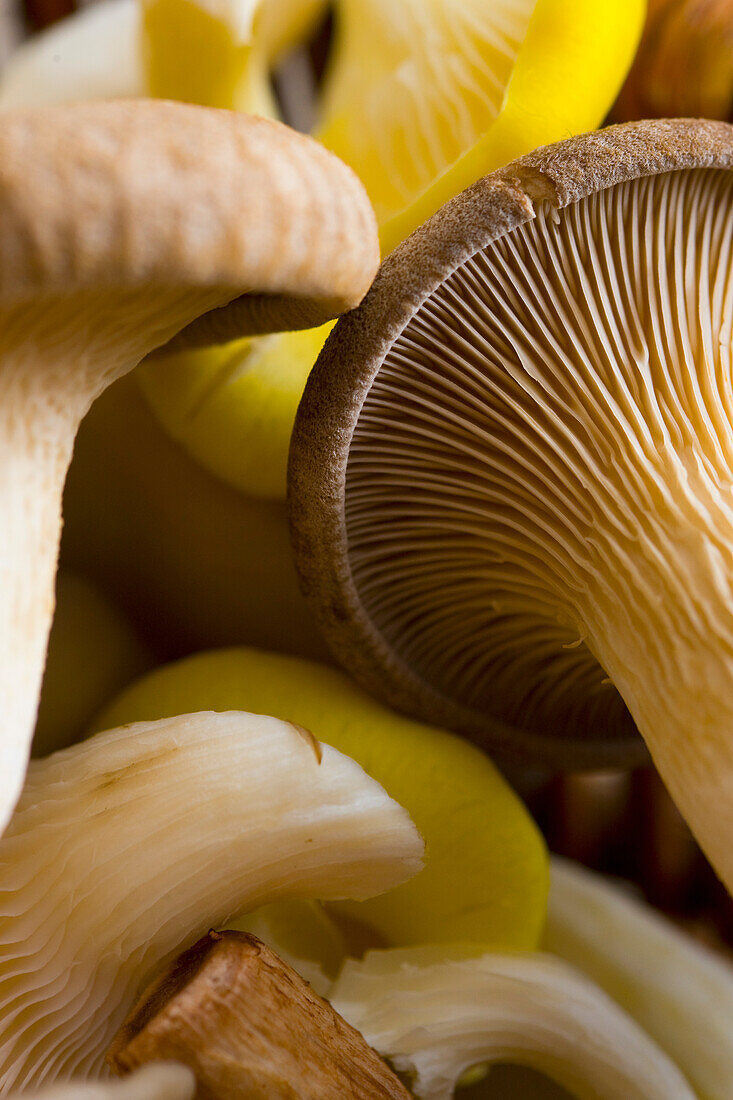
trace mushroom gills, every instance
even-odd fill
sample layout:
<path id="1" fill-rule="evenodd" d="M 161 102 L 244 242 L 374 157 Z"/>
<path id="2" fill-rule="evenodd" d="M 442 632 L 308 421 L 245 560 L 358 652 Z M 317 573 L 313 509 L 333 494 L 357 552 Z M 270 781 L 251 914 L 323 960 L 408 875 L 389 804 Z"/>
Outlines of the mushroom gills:
<path id="1" fill-rule="evenodd" d="M 365 897 L 391 888 L 420 869 L 423 844 L 409 816 L 351 759 L 316 741 L 300 727 L 265 716 L 231 712 L 203 712 L 112 729 L 30 765 L 26 785 L 8 830 L 0 840 L 0 1093 L 98 1077 L 106 1048 L 135 1000 L 136 991 L 150 980 L 160 962 L 232 916 L 278 899 Z"/>
<path id="2" fill-rule="evenodd" d="M 476 252 L 429 295 L 391 344 L 367 394 L 352 437 L 346 470 L 345 517 L 349 567 L 363 609 L 410 675 L 471 712 L 556 738 L 619 737 L 636 722 L 673 794 L 729 885 L 733 879 L 731 788 L 733 781 L 733 417 L 733 173 L 698 167 L 619 183 L 558 210 L 545 200 L 536 204 L 533 218 Z"/>

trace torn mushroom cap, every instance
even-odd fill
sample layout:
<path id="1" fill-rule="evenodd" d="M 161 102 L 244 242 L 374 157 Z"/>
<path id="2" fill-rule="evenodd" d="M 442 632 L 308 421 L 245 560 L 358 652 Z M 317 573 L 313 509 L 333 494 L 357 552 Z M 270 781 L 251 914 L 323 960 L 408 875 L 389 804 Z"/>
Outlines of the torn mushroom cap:
<path id="1" fill-rule="evenodd" d="M 4 541 L 0 561 L 0 697 L 4 703 L 0 757 L 0 829 L 5 825 L 21 785 L 32 732 L 53 599 L 53 580 L 59 536 L 61 491 L 78 424 L 97 394 L 147 354 L 185 328 L 192 338 L 314 323 L 354 304 L 364 292 L 377 262 L 376 232 L 367 198 L 352 172 L 314 142 L 274 122 L 179 104 L 148 101 L 122 101 L 32 110 L 4 115 L 0 132 L 0 298 L 2 345 L 0 368 L 0 511 Z"/>
<path id="2" fill-rule="evenodd" d="M 336 654 L 371 690 L 403 710 L 464 732 L 510 759 L 577 766 L 637 759 L 636 722 L 682 811 L 723 877 L 733 884 L 733 391 L 731 383 L 733 252 L 733 129 L 722 123 L 668 121 L 616 127 L 543 149 L 483 180 L 450 203 L 387 260 L 363 306 L 339 324 L 316 366 L 300 410 L 291 452 L 292 523 L 299 569 Z"/>
<path id="3" fill-rule="evenodd" d="M 204 712 L 111 730 L 30 765 L 26 786 L 7 832 L 0 840 L 0 1092 L 90 1076 L 100 1072 L 104 1053 L 140 989 L 160 962 L 237 913 L 286 897 L 363 898 L 390 889 L 420 869 L 423 844 L 407 813 L 352 760 L 287 722 L 252 714 Z"/>
<path id="4" fill-rule="evenodd" d="M 530 953 L 510 955 L 476 953 L 475 949 L 448 946 L 370 951 L 362 960 L 348 959 L 329 996 L 336 1011 L 363 1034 L 368 1043 L 401 1072 L 410 1076 L 411 1090 L 418 1100 L 450 1100 L 465 1071 L 484 1064 L 517 1063 L 540 1070 L 582 1100 L 694 1100 L 694 1093 L 670 1058 L 602 990 L 569 965 L 549 955 Z"/>

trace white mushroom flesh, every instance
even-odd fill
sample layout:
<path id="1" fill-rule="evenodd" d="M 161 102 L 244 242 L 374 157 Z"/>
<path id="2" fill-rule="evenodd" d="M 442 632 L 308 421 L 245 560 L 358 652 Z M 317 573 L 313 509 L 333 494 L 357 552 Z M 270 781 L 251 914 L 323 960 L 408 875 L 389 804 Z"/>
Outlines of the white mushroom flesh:
<path id="1" fill-rule="evenodd" d="M 85 1083 L 76 1082 L 70 1085 L 52 1086 L 39 1092 L 10 1093 L 6 1100 L 193 1100 L 196 1088 L 195 1076 L 187 1066 L 171 1063 L 146 1065 L 123 1080 L 108 1080 Z"/>
<path id="2" fill-rule="evenodd" d="M 454 700 L 518 726 L 577 737 L 617 730 L 635 719 L 675 799 L 725 882 L 733 886 L 733 278 L 733 172 L 699 169 L 639 179 L 607 189 L 560 210 L 539 204 L 534 219 L 493 242 L 450 275 L 423 304 L 390 348 L 364 402 L 351 445 L 347 470 L 346 519 L 350 564 L 360 599 L 382 635 L 417 675 Z"/>
<path id="3" fill-rule="evenodd" d="M 11 57 L 3 68 L 0 89 L 0 109 L 68 102 L 92 98 L 108 98 L 140 95 L 145 85 L 140 46 L 141 28 L 139 0 L 102 0 L 64 19 L 31 38 Z"/>
<path id="4" fill-rule="evenodd" d="M 701 1100 L 729 1100 L 733 1094 L 733 966 L 728 958 L 699 944 L 643 902 L 593 872 L 554 857 L 551 864 L 551 884 L 544 947 L 572 964 L 593 979 L 653 1037 L 687 1076 Z"/>
<path id="5" fill-rule="evenodd" d="M 370 952 L 363 961 L 348 960 L 332 991 L 331 1000 L 337 1011 L 363 1034 L 369 1044 L 411 1078 L 411 1089 L 418 1100 L 451 1100 L 458 1082 L 468 1068 L 485 1063 L 510 1062 L 536 1068 L 570 1091 L 579 1100 L 694 1100 L 694 1094 L 677 1068 L 646 1034 L 593 983 L 562 961 L 540 954 L 451 956 L 449 948 Z"/>
<path id="6" fill-rule="evenodd" d="M 105 1051 L 140 988 L 160 963 L 233 915 L 283 897 L 362 898 L 390 889 L 419 869 L 423 844 L 408 816 L 356 763 L 286 722 L 256 715 L 211 712 L 122 727 L 31 764 L 26 787 L 11 825 L 0 843 L 0 1091 L 98 1075 Z"/>

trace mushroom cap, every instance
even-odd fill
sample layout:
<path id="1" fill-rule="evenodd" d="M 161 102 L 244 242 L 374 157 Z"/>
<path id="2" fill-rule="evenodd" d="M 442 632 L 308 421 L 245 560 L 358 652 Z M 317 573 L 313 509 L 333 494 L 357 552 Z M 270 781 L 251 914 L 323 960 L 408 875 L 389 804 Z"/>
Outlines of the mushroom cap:
<path id="1" fill-rule="evenodd" d="M 389 497 L 390 458 L 398 455 L 404 467 L 418 461 L 417 450 L 394 421 L 379 427 L 379 408 L 372 403 L 372 389 L 393 346 L 426 303 L 450 276 L 479 253 L 540 216 L 559 220 L 562 209 L 619 184 L 687 169 L 730 169 L 733 165 L 733 128 L 724 123 L 690 120 L 663 120 L 620 125 L 545 147 L 487 176 L 452 200 L 387 258 L 362 305 L 337 324 L 310 377 L 298 414 L 290 451 L 289 492 L 293 544 L 303 587 L 333 652 L 369 690 L 395 708 L 466 734 L 511 764 L 543 761 L 550 766 L 594 767 L 632 764 L 646 759 L 646 749 L 628 712 L 610 684 L 604 698 L 615 712 L 612 721 L 580 729 L 540 721 L 525 726 L 508 720 L 489 706 L 476 706 L 457 691 L 435 682 L 404 649 L 399 634 L 385 629 L 374 609 L 374 592 L 390 589 L 393 606 L 402 598 L 401 622 L 418 635 L 421 612 L 402 576 L 394 581 L 369 564 L 369 538 L 377 560 L 380 531 L 376 509 L 370 530 L 369 493 L 381 491 L 382 522 Z M 350 483 L 348 473 L 353 440 L 366 412 L 385 444 L 383 463 L 375 475 L 381 486 Z M 444 388 L 435 400 L 446 402 L 446 420 L 472 417 L 457 390 L 453 408 Z M 466 625 L 454 620 L 447 625 L 445 637 L 461 659 L 459 632 Z M 353 567 L 355 525 L 359 525 L 363 568 L 357 575 Z M 446 519 L 446 536 L 459 544 L 464 535 L 453 519 Z M 440 568 L 424 559 L 423 565 L 440 585 Z M 423 380 L 427 402 L 432 384 L 429 368 Z M 539 277 L 551 281 L 553 258 Z M 481 429 L 481 411 L 476 414 L 474 446 Z M 396 505 L 389 522 L 397 527 L 401 517 Z M 515 303 L 515 315 L 522 324 L 522 303 Z M 405 548 L 395 541 L 395 561 Z M 584 641 L 568 634 L 567 646 Z"/>
<path id="2" fill-rule="evenodd" d="M 34 296 L 63 296 L 93 288 L 232 288 L 232 302 L 198 319 L 175 339 L 186 343 L 215 342 L 231 336 L 316 325 L 355 305 L 365 293 L 379 262 L 376 226 L 366 194 L 353 172 L 317 143 L 279 123 L 261 118 L 166 101 L 118 100 L 22 110 L 3 115 L 0 131 L 0 307 L 19 304 Z M 232 210 L 237 210 L 236 228 L 232 228 Z"/>

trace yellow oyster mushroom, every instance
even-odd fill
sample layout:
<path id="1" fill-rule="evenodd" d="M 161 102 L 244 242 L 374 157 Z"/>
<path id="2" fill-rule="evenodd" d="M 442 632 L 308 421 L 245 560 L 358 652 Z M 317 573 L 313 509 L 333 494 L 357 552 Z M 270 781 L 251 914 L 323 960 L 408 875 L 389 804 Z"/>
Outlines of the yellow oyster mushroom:
<path id="1" fill-rule="evenodd" d="M 388 252 L 448 199 L 485 174 L 537 146 L 597 126 L 613 101 L 633 57 L 643 24 L 644 0 L 621 0 L 613 4 L 590 4 L 582 0 L 428 0 L 338 0 L 335 47 L 316 136 L 354 168 L 367 189 L 380 223 L 383 252 Z M 287 447 L 298 402 L 313 363 L 329 331 L 326 327 L 261 344 L 256 338 L 231 349 L 149 360 L 138 374 L 145 396 L 166 430 L 207 470 L 242 492 L 261 497 L 284 497 Z M 164 55 L 181 73 L 162 82 L 157 66 L 149 66 L 148 77 L 153 94 L 188 97 L 195 93 L 204 102 L 233 105 L 231 87 L 247 85 L 236 101 L 260 109 L 267 65 L 257 60 L 273 55 L 269 42 L 257 45 L 258 23 L 253 24 L 252 46 L 241 47 L 238 71 L 231 45 L 239 6 L 232 0 L 149 0 L 147 24 L 148 56 Z M 211 60 L 195 62 L 195 42 L 203 36 Z M 174 19 L 191 29 L 192 39 L 172 33 Z M 179 380 L 176 389 L 168 384 L 174 370 Z"/>
<path id="2" fill-rule="evenodd" d="M 99 726 L 160 718 L 186 710 L 246 708 L 254 713 L 269 713 L 313 730 L 336 749 L 351 756 L 409 812 L 426 844 L 426 866 L 419 876 L 382 897 L 361 903 L 339 903 L 339 912 L 372 929 L 388 944 L 407 945 L 450 940 L 468 940 L 497 949 L 531 949 L 537 945 L 544 920 L 548 882 L 547 856 L 541 836 L 521 803 L 488 758 L 465 741 L 439 729 L 407 719 L 376 703 L 341 673 L 309 661 L 245 649 L 230 649 L 196 655 L 152 672 L 124 691 L 99 719 Z"/>
<path id="3" fill-rule="evenodd" d="M 143 12 L 142 49 L 148 92 L 153 96 L 273 115 L 278 113 L 268 83 L 268 71 L 280 55 L 308 33 L 325 6 L 325 0 L 140 0 Z"/>
<path id="4" fill-rule="evenodd" d="M 218 347 L 163 355 L 149 360 L 138 374 L 142 392 L 165 430 L 205 469 L 239 491 L 255 497 L 281 499 L 285 496 L 287 454 L 295 413 L 309 372 L 331 327 L 324 327 L 286 335 L 282 342 L 263 338 L 246 339 Z M 324 7 L 323 0 L 187 0 L 143 0 L 142 42 L 147 88 L 151 95 L 277 116 L 268 78 L 270 66 L 280 54 L 305 34 Z"/>
<path id="5" fill-rule="evenodd" d="M 358 173 L 372 201 L 381 229 L 382 249 L 386 254 L 453 196 L 487 173 L 543 144 L 597 127 L 604 118 L 633 59 L 641 33 L 646 6 L 644 0 L 620 0 L 610 5 L 583 0 L 444 0 L 340 0 L 341 24 L 321 122 L 316 135 Z"/>
<path id="6" fill-rule="evenodd" d="M 198 349 L 148 358 L 135 375 L 145 399 L 167 433 L 207 471 L 242 494 L 275 502 L 284 497 L 288 449 L 296 410 L 309 373 L 333 324 L 329 323 L 318 328 L 272 336 L 247 338 L 217 347 Z"/>

